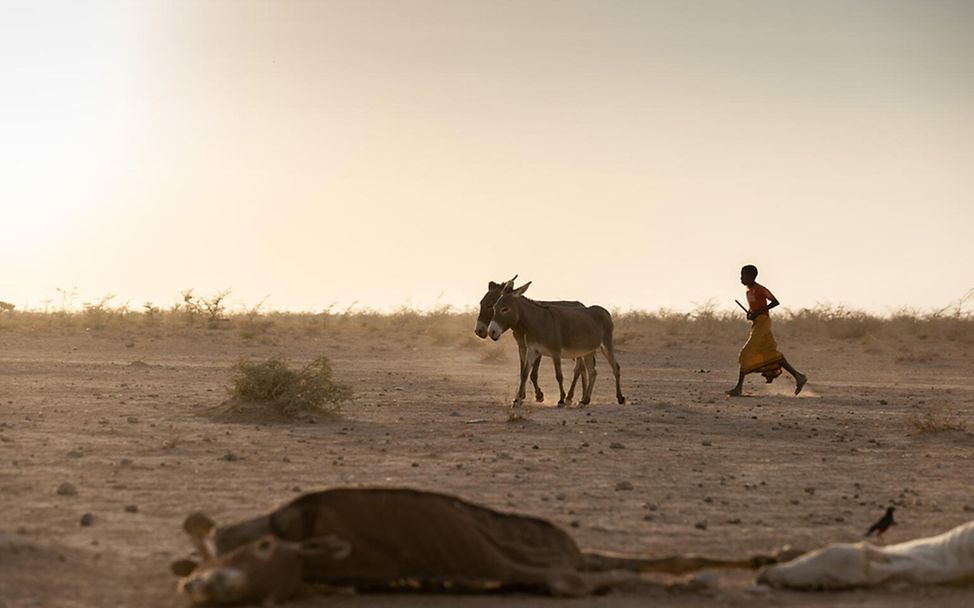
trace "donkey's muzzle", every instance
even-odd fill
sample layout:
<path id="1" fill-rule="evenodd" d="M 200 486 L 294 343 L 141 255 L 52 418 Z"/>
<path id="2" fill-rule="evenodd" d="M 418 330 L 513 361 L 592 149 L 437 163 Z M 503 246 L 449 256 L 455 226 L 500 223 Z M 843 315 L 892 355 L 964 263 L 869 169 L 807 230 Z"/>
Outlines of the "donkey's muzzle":
<path id="1" fill-rule="evenodd" d="M 492 340 L 497 341 L 502 335 L 504 330 L 500 327 L 498 323 L 492 321 L 489 326 L 487 332 L 489 336 Z"/>

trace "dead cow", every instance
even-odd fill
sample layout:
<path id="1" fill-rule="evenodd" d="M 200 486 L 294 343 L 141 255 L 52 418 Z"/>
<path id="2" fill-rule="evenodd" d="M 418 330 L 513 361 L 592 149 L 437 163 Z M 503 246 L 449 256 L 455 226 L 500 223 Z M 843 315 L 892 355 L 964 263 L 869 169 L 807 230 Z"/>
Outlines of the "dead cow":
<path id="1" fill-rule="evenodd" d="M 303 582 L 349 587 L 364 591 L 407 589 L 431 591 L 484 592 L 499 590 L 517 590 L 558 595 L 585 595 L 635 579 L 638 572 L 686 573 L 703 568 L 755 568 L 777 561 L 773 556 L 758 556 L 743 560 L 715 560 L 691 556 L 653 558 L 581 551 L 569 535 L 544 519 L 501 513 L 448 495 L 407 489 L 373 488 L 341 488 L 306 494 L 264 516 L 218 529 L 201 513 L 187 517 L 185 527 L 205 561 L 200 566 L 187 561 L 174 563 L 173 572 L 184 576 L 178 587 L 195 604 L 228 604 L 284 601 L 295 594 Z"/>
<path id="2" fill-rule="evenodd" d="M 974 583 L 974 520 L 940 535 L 886 546 L 878 546 L 865 542 L 832 544 L 822 549 L 810 552 L 792 561 L 767 567 L 759 574 L 758 582 L 776 587 L 799 589 L 842 589 L 871 586 L 892 582 L 922 584 L 955 584 Z"/>

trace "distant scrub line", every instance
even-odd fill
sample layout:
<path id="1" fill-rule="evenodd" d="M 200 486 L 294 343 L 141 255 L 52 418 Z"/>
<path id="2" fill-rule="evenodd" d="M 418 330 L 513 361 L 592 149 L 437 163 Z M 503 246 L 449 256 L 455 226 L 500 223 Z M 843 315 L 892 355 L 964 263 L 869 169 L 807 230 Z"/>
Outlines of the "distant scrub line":
<path id="1" fill-rule="evenodd" d="M 96 302 L 83 304 L 80 310 L 64 306 L 55 310 L 21 310 L 5 302 L 0 302 L 0 330 L 13 329 L 91 330 L 152 328 L 169 329 L 236 330 L 245 338 L 253 338 L 272 331 L 294 331 L 316 333 L 326 330 L 394 331 L 428 335 L 436 345 L 474 345 L 483 343 L 472 334 L 476 309 L 459 310 L 446 306 L 424 311 L 405 306 L 388 313 L 350 307 L 343 311 L 334 311 L 334 306 L 317 313 L 264 311 L 261 304 L 246 310 L 230 310 L 224 305 L 228 292 L 221 292 L 209 297 L 197 297 L 191 289 L 181 293 L 181 301 L 165 309 L 146 302 L 141 310 L 109 304 L 114 297 L 109 295 Z M 779 330 L 787 334 L 825 336 L 833 339 L 850 340 L 872 337 L 895 336 L 923 339 L 974 340 L 974 310 L 965 310 L 966 299 L 954 307 L 934 312 L 901 311 L 885 315 L 877 315 L 840 306 L 820 306 L 792 311 L 776 311 L 774 321 Z M 619 345 L 629 338 L 640 334 L 739 336 L 747 323 L 739 312 L 717 310 L 712 300 L 690 312 L 677 312 L 664 309 L 653 311 L 613 311 Z"/>

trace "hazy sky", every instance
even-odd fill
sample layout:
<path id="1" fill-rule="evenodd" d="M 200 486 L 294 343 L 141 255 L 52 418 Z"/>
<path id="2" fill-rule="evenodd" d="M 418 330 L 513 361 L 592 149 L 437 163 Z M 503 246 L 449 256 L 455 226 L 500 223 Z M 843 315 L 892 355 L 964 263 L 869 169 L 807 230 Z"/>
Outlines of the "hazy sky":
<path id="1" fill-rule="evenodd" d="M 929 309 L 957 300 L 974 284 L 974 3 L 933 1 L 515 1 L 95 2 L 0 2 L 0 299 L 24 306 L 58 298 L 55 288 L 78 289 L 78 303 L 115 292 L 121 302 L 171 304 L 184 287 L 206 294 L 232 288 L 232 300 L 252 304 L 267 296 L 271 308 L 317 310 L 334 303 L 378 307 L 476 304 L 488 282 L 520 273 L 536 298 L 570 298 L 617 308 L 688 308 L 714 297 L 724 307 L 742 296 L 738 268 L 751 262 L 786 307 L 839 303 L 881 312 L 902 307 Z"/>

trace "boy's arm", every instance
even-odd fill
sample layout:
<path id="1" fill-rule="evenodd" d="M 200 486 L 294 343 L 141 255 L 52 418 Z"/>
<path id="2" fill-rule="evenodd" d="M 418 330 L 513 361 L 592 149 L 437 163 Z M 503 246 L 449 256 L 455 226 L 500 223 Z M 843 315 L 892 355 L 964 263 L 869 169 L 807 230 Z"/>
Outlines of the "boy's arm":
<path id="1" fill-rule="evenodd" d="M 778 306 L 779 302 L 773 294 L 764 287 L 763 294 L 767 300 L 769 300 L 768 304 L 754 311 L 750 312 L 747 316 L 748 320 L 753 320 L 762 314 L 766 313 L 771 309 Z"/>

